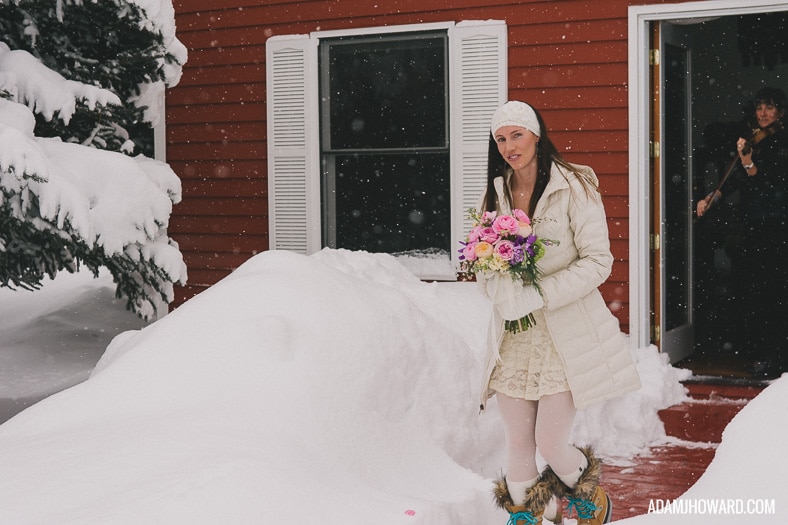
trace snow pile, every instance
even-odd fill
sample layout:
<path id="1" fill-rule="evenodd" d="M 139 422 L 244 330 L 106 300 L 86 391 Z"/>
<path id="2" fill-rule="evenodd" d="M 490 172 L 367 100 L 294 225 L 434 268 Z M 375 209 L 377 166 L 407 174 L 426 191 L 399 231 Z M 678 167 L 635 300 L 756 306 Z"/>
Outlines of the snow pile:
<path id="1" fill-rule="evenodd" d="M 784 474 L 788 469 L 788 456 L 785 452 L 785 437 L 788 431 L 788 376 L 784 374 L 744 407 L 727 426 L 713 460 L 699 480 L 675 502 L 655 502 L 654 512 L 617 522 L 623 525 L 710 525 L 752 523 L 775 525 L 788 523 L 788 502 L 785 497 Z M 671 503 L 666 512 L 664 506 Z"/>
<path id="2" fill-rule="evenodd" d="M 326 249 L 311 257 L 273 250 L 254 257 L 231 275 L 154 324 L 116 337 L 87 381 L 48 398 L 0 426 L 0 523 L 299 523 L 316 514 L 324 524 L 500 524 L 508 517 L 492 506 L 489 479 L 499 474 L 503 460 L 503 432 L 494 402 L 481 417 L 478 412 L 478 394 L 489 305 L 470 283 L 423 283 L 390 256 Z M 632 450 L 643 450 L 658 432 L 615 426 L 602 428 L 597 421 L 588 429 L 581 424 L 575 431 L 596 440 L 619 437 Z M 628 419 L 634 406 L 653 413 L 664 400 L 662 394 L 643 392 L 608 408 L 610 420 Z M 662 390 L 656 379 L 673 381 L 666 363 L 646 349 L 637 351 L 646 389 Z"/>
<path id="3" fill-rule="evenodd" d="M 686 391 L 680 381 L 691 377 L 691 371 L 673 368 L 669 364 L 669 355 L 660 353 L 654 345 L 646 351 L 640 350 L 633 354 L 640 375 L 642 387 L 639 391 L 592 406 L 578 412 L 571 439 L 576 443 L 594 443 L 596 454 L 605 458 L 607 463 L 627 464 L 629 459 L 642 452 L 644 443 L 654 444 L 666 442 L 667 438 L 663 424 L 658 415 L 658 411 L 683 402 L 687 399 Z"/>

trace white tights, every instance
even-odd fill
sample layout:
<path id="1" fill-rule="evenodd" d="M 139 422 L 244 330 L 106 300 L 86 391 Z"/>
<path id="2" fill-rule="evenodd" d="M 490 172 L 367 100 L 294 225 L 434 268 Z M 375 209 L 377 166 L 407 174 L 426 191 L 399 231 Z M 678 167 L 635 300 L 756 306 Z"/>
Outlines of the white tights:
<path id="1" fill-rule="evenodd" d="M 536 449 L 559 477 L 576 472 L 585 462 L 585 455 L 569 443 L 569 436 L 576 413 L 571 392 L 564 392 L 543 397 L 538 401 L 533 401 L 510 397 L 498 392 L 496 397 L 505 428 L 507 448 L 507 482 L 521 482 L 533 480 L 538 477 L 539 473 L 536 463 Z"/>

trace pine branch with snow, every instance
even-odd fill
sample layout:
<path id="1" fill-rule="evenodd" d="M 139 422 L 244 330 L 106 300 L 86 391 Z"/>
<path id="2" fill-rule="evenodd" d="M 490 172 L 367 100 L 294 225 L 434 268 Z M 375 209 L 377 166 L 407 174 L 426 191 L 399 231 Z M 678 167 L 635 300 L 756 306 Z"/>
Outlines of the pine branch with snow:
<path id="1" fill-rule="evenodd" d="M 141 94 L 155 86 L 174 85 L 179 80 L 181 67 L 187 58 L 185 48 L 174 36 L 174 11 L 169 0 L 107 0 L 100 2 L 43 2 L 32 0 L 12 0 L 0 3 L 0 38 L 11 50 L 28 52 L 12 54 L 16 73 L 27 68 L 48 69 L 53 80 L 49 84 L 60 89 L 60 98 L 56 93 L 43 96 L 36 81 L 32 86 L 18 74 L 20 102 L 42 104 L 52 98 L 55 107 L 36 107 L 36 136 L 58 136 L 68 141 L 116 151 L 127 150 L 152 156 L 153 144 L 151 124 L 155 124 L 161 109 L 147 107 L 152 102 Z M 92 141 L 98 135 L 102 136 L 97 142 Z M 63 104 L 73 98 L 70 106 Z"/>
<path id="2" fill-rule="evenodd" d="M 109 268 L 117 285 L 117 295 L 126 297 L 129 308 L 148 319 L 173 299 L 173 283 L 186 283 L 186 269 L 176 243 L 167 237 L 166 230 L 173 205 L 181 199 L 180 180 L 165 163 L 142 156 L 133 157 L 64 142 L 56 138 L 39 138 L 32 135 L 33 114 L 24 105 L 0 99 L 0 269 L 0 285 L 36 289 L 45 276 L 53 277 L 60 270 L 74 271 L 82 263 L 95 272 L 101 265 Z"/>
<path id="3" fill-rule="evenodd" d="M 173 299 L 173 284 L 186 282 L 186 268 L 177 245 L 166 233 L 173 204 L 181 200 L 181 182 L 167 164 L 134 152 L 145 150 L 160 109 L 137 105 L 152 92 L 177 82 L 187 53 L 174 36 L 174 13 L 168 0 L 154 0 L 44 3 L 27 0 L 0 0 L 0 286 L 28 289 L 40 288 L 43 279 L 63 270 L 74 272 L 81 264 L 97 274 L 102 265 L 112 272 L 118 297 L 125 297 L 129 308 L 147 320 Z M 148 19 L 142 3 L 156 15 Z M 91 25 L 92 33 L 73 32 Z M 98 56 L 109 49 L 115 58 Z M 134 38 L 122 38 L 120 27 Z"/>

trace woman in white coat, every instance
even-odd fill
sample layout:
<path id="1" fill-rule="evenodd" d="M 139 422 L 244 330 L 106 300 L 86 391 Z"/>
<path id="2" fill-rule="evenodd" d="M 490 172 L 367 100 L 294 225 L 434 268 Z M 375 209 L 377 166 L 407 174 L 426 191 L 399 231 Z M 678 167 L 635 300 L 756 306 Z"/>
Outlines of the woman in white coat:
<path id="1" fill-rule="evenodd" d="M 496 396 L 506 432 L 507 452 L 506 476 L 496 481 L 494 492 L 498 504 L 510 513 L 510 525 L 539 524 L 543 517 L 560 522 L 564 496 L 582 525 L 607 523 L 611 517 L 610 499 L 598 483 L 601 467 L 590 448 L 579 449 L 569 444 L 569 436 L 577 409 L 640 388 L 638 375 L 617 320 L 607 307 L 598 289 L 610 274 L 612 263 L 606 219 L 596 176 L 591 168 L 565 162 L 549 139 L 541 115 L 525 102 L 511 101 L 498 108 L 492 118 L 487 188 L 480 202 L 480 209 L 502 213 L 521 208 L 530 217 L 537 236 L 554 241 L 538 264 L 540 275 L 537 285 L 505 282 L 506 275 L 476 275 L 481 289 L 495 304 L 482 395 L 482 408 L 490 396 Z M 514 334 L 504 330 L 504 316 L 512 317 L 511 308 L 501 306 L 515 294 L 518 308 L 516 319 L 532 312 L 537 323 L 529 329 Z M 537 449 L 549 466 L 540 474 L 536 461 Z"/>

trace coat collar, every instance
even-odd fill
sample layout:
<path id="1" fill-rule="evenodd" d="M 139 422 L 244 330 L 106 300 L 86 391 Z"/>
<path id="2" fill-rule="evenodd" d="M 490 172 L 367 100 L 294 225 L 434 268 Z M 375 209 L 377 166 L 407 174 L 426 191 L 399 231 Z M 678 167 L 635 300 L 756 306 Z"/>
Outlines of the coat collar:
<path id="1" fill-rule="evenodd" d="M 569 188 L 568 176 L 565 169 L 552 162 L 550 179 L 540 200 L 537 206 L 537 212 L 541 207 L 542 203 L 546 201 L 546 197 L 560 190 Z M 502 213 L 511 213 L 511 203 L 506 198 L 506 194 L 504 191 L 504 184 L 508 184 L 513 174 L 513 170 L 507 170 L 505 174 L 494 179 L 494 184 L 498 197 Z"/>

